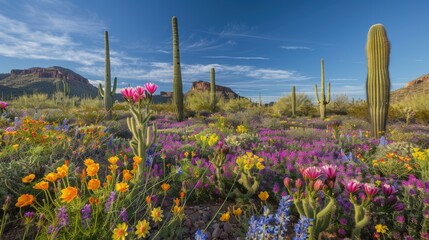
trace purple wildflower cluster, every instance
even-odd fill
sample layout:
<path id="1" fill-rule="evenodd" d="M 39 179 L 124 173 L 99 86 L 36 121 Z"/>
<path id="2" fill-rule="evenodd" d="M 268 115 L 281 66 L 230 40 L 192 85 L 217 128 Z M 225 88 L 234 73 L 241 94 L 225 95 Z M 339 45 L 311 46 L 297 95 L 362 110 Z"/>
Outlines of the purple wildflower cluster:
<path id="1" fill-rule="evenodd" d="M 109 212 L 114 201 L 115 201 L 116 197 L 116 192 L 114 191 L 112 191 L 111 190 L 110 195 L 108 199 L 105 204 L 105 212 Z"/>
<path id="2" fill-rule="evenodd" d="M 83 208 L 81 210 L 81 217 L 82 225 L 85 227 L 89 227 L 91 219 L 91 214 L 92 210 L 91 209 L 91 205 L 89 204 L 85 204 Z"/>

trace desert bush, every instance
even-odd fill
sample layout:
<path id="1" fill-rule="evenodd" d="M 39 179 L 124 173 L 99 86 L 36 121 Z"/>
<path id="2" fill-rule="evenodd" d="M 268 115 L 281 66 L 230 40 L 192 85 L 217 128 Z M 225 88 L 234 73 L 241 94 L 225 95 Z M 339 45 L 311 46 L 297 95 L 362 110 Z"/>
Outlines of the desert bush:
<path id="1" fill-rule="evenodd" d="M 397 108 L 402 109 L 409 107 L 410 108 L 411 108 L 414 113 L 414 117 L 416 122 L 422 124 L 429 124 L 429 105 L 427 104 L 427 100 L 429 97 L 427 94 L 418 94 L 414 95 L 411 95 L 404 98 L 400 101 L 396 103 L 395 103 L 391 105 Z M 403 116 L 404 120 L 405 118 L 405 113 Z"/>
<path id="2" fill-rule="evenodd" d="M 347 96 L 345 95 L 338 95 L 326 106 L 326 110 L 330 113 L 332 114 L 345 115 L 347 114 L 347 110 L 350 106 L 351 104 Z"/>
<path id="3" fill-rule="evenodd" d="M 368 121 L 369 121 L 369 116 L 367 104 L 365 100 L 359 100 L 354 103 L 355 104 L 350 105 L 347 111 L 347 115 L 348 115 L 354 118 L 362 119 Z"/>
<path id="4" fill-rule="evenodd" d="M 48 108 L 56 108 L 58 107 L 56 103 L 53 99 L 49 98 L 48 94 L 39 93 L 35 93 L 30 95 L 26 94 L 19 97 L 11 102 L 11 105 L 16 108 L 23 109 L 34 109 L 36 112 L 41 109 Z"/>
<path id="5" fill-rule="evenodd" d="M 343 120 L 342 125 L 342 130 L 345 132 L 349 132 L 353 130 L 358 130 L 369 129 L 370 127 L 369 123 L 367 121 L 360 119 L 351 118 L 347 118 Z"/>
<path id="6" fill-rule="evenodd" d="M 223 106 L 222 110 L 233 113 L 245 110 L 251 107 L 251 106 L 255 104 L 253 103 L 248 99 L 246 98 L 234 98 L 236 99 L 232 99 L 226 100 L 224 105 Z"/>
<path id="7" fill-rule="evenodd" d="M 309 115 L 312 111 L 313 105 L 310 97 L 302 93 L 298 93 L 300 94 L 296 94 L 296 111 L 297 111 L 296 115 L 301 116 L 305 116 Z M 290 116 L 292 115 L 291 110 L 291 95 L 287 95 L 287 96 L 281 98 L 274 104 L 272 108 L 275 115 L 280 116 Z"/>
<path id="8" fill-rule="evenodd" d="M 203 111 L 207 112 L 211 112 L 210 93 L 209 91 L 195 91 L 188 95 L 185 100 L 188 109 L 192 111 L 199 112 L 203 112 Z M 223 101 L 223 99 L 220 93 L 216 93 L 216 110 L 220 110 L 220 105 Z"/>

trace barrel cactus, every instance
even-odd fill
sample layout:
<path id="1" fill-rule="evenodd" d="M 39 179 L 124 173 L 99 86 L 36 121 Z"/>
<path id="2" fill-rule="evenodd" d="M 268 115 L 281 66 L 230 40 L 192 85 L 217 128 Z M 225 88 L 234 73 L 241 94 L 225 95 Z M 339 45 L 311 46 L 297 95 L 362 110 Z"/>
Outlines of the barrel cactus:
<path id="1" fill-rule="evenodd" d="M 385 134 L 387 121 L 390 96 L 390 89 L 389 64 L 390 46 L 384 26 L 380 24 L 375 24 L 369 29 L 366 48 L 367 58 L 367 66 L 368 72 L 366 84 L 367 101 L 370 118 L 371 128 L 371 136 L 377 138 Z"/>

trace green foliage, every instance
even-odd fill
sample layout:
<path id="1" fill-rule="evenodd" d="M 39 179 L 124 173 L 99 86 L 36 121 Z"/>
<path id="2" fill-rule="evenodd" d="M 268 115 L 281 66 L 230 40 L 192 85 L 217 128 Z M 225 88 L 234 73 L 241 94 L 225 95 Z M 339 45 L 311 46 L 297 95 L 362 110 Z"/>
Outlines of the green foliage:
<path id="1" fill-rule="evenodd" d="M 348 97 L 345 95 L 337 95 L 332 101 L 331 99 L 331 104 L 328 105 L 326 109 L 328 111 L 333 114 L 342 115 L 346 115 L 349 108 L 353 105 L 351 101 L 349 101 Z"/>
<path id="2" fill-rule="evenodd" d="M 411 95 L 404 98 L 400 101 L 393 104 L 392 105 L 393 107 L 397 107 L 401 109 L 405 108 L 410 107 L 414 113 L 413 117 L 416 123 L 423 124 L 429 124 L 429 105 L 427 104 L 427 100 L 429 97 L 427 94 L 414 94 L 416 95 Z"/>
<path id="3" fill-rule="evenodd" d="M 347 109 L 347 115 L 354 118 L 365 120 L 369 122 L 368 108 L 365 100 L 359 100 L 357 101 Z"/>
<path id="4" fill-rule="evenodd" d="M 212 93 L 208 91 L 194 91 L 186 97 L 186 104 L 188 109 L 192 111 L 198 112 L 202 112 L 204 111 L 208 112 L 212 112 L 213 108 L 213 104 L 211 101 L 211 95 Z M 218 92 L 215 97 L 215 104 L 214 108 L 215 110 L 219 109 L 221 104 L 223 101 L 222 95 Z"/>
<path id="5" fill-rule="evenodd" d="M 292 107 L 293 97 L 292 95 L 288 95 L 279 99 L 273 106 L 273 111 L 276 116 L 292 116 Z M 313 107 L 312 101 L 311 101 L 310 97 L 302 93 L 296 95 L 296 111 L 295 115 L 298 116 L 304 116 L 308 115 L 312 111 Z"/>
<path id="6" fill-rule="evenodd" d="M 245 110 L 253 106 L 253 104 L 249 99 L 245 98 L 235 98 L 227 100 L 226 99 L 224 106 L 223 105 L 223 110 L 230 112 L 237 112 Z"/>
<path id="7" fill-rule="evenodd" d="M 384 26 L 380 24 L 376 24 L 371 27 L 368 33 L 368 39 L 366 48 L 368 65 L 367 63 L 368 73 L 366 87 L 368 108 L 369 110 L 371 122 L 371 136 L 377 138 L 385 134 L 388 114 L 390 95 L 390 89 L 389 64 L 390 46 Z"/>

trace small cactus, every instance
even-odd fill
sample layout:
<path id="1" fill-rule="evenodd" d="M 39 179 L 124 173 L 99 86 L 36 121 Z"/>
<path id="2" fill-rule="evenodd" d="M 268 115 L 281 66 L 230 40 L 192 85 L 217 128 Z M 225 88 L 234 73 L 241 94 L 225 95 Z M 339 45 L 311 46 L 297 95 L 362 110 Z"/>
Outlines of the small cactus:
<path id="1" fill-rule="evenodd" d="M 317 84 L 315 84 L 315 91 L 316 101 L 317 101 L 319 105 L 320 117 L 321 119 L 325 119 L 326 115 L 325 116 L 326 110 L 326 105 L 330 103 L 330 82 L 328 85 L 328 94 L 326 97 L 325 92 L 325 85 L 324 66 L 324 61 L 325 60 L 321 59 L 321 82 L 320 97 L 319 99 Z"/>
<path id="2" fill-rule="evenodd" d="M 210 99 L 211 111 L 214 113 L 216 110 L 216 93 L 215 76 L 215 69 L 213 68 L 211 68 L 210 75 Z"/>
<path id="3" fill-rule="evenodd" d="M 367 99 L 368 109 L 370 117 L 371 127 L 371 137 L 378 138 L 385 133 L 387 121 L 390 97 L 390 89 L 389 64 L 390 46 L 384 26 L 380 24 L 375 24 L 369 29 L 366 48 L 367 56 L 367 66 L 368 72 L 366 84 Z"/>
<path id="4" fill-rule="evenodd" d="M 183 92 L 180 61 L 179 44 L 179 37 L 178 30 L 177 17 L 173 16 L 172 19 L 173 46 L 173 99 L 176 109 L 176 117 L 178 122 L 183 121 L 184 115 Z"/>
<path id="5" fill-rule="evenodd" d="M 105 109 L 108 113 L 107 118 L 110 119 L 112 118 L 113 98 L 115 94 L 116 90 L 117 83 L 117 79 L 116 77 L 114 78 L 113 89 L 111 89 L 111 78 L 110 59 L 109 42 L 108 37 L 108 33 L 106 30 L 104 34 L 105 42 L 105 82 L 104 89 L 103 91 L 103 87 L 100 82 L 98 89 L 99 97 L 103 99 L 104 99 L 104 103 Z"/>
<path id="6" fill-rule="evenodd" d="M 291 105 L 292 117 L 295 117 L 296 115 L 295 116 L 296 112 L 296 91 L 295 86 L 292 86 L 291 101 Z"/>

